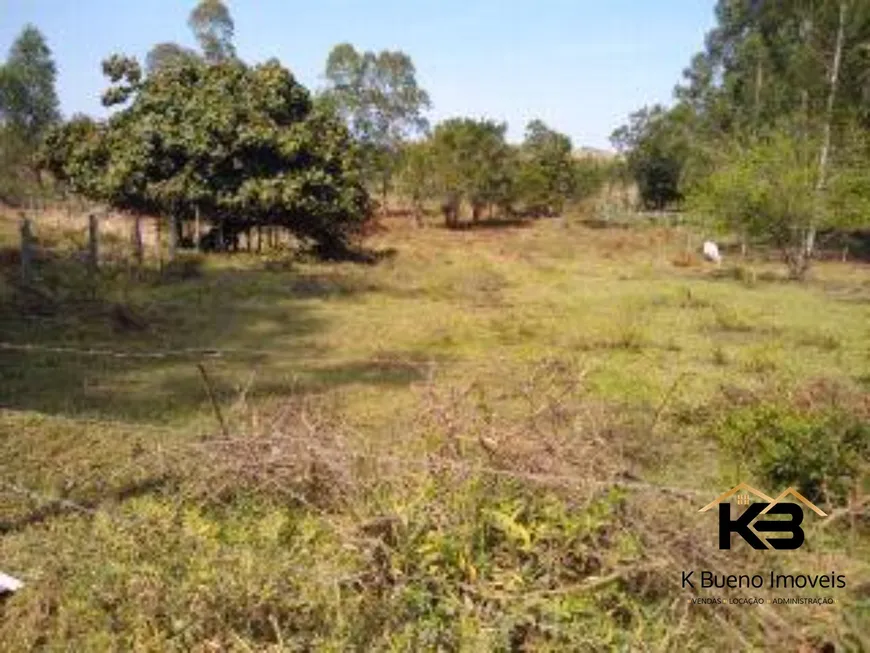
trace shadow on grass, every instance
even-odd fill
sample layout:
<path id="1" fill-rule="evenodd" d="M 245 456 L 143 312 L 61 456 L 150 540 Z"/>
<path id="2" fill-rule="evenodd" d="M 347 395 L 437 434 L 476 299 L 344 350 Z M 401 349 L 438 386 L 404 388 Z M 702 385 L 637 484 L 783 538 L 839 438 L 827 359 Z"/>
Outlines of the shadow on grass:
<path id="1" fill-rule="evenodd" d="M 520 228 L 529 228 L 534 226 L 535 219 L 529 218 L 499 218 L 497 219 L 486 219 L 475 222 L 473 221 L 464 221 L 452 226 L 441 225 L 441 228 L 451 231 L 466 231 L 489 230 L 511 229 Z"/>
<path id="2" fill-rule="evenodd" d="M 586 218 L 579 220 L 579 224 L 590 229 L 608 230 L 609 229 L 622 229 L 620 230 L 630 229 L 637 226 L 629 222 L 622 220 L 610 220 L 599 218 Z"/>
<path id="3" fill-rule="evenodd" d="M 125 270 L 105 269 L 97 285 L 82 278 L 80 262 L 72 256 L 45 263 L 41 281 L 28 288 L 18 283 L 18 266 L 3 266 L 0 293 L 0 343 L 12 346 L 0 349 L 0 408 L 131 422 L 168 423 L 208 411 L 208 394 L 197 364 L 204 361 L 215 393 L 221 401 L 232 399 L 253 369 L 258 371 L 257 387 L 277 394 L 291 391 L 294 377 L 304 381 L 303 391 L 324 390 L 350 384 L 405 385 L 418 378 L 413 368 L 368 360 L 334 363 L 336 356 L 319 345 L 317 335 L 329 330 L 333 318 L 326 318 L 315 299 L 343 299 L 380 290 L 358 275 L 344 275 L 329 266 L 314 271 L 270 270 L 255 265 L 250 269 L 202 269 L 192 265 L 161 280 L 152 271 L 135 281 Z"/>
<path id="4" fill-rule="evenodd" d="M 364 384 L 385 387 L 404 387 L 426 379 L 426 365 L 405 362 L 370 359 L 337 364 L 331 364 L 318 367 L 307 366 L 295 374 L 254 382 L 247 396 L 251 398 L 270 398 L 278 396 L 296 396 L 321 393 L 337 387 L 359 384 Z M 220 392 L 221 401 L 231 401 L 236 393 L 225 385 Z"/>

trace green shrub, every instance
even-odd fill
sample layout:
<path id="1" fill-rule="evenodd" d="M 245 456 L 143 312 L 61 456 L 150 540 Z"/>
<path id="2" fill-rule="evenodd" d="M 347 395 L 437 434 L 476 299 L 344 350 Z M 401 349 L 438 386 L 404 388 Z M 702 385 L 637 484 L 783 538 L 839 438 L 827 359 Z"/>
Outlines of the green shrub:
<path id="1" fill-rule="evenodd" d="M 791 407 L 768 403 L 763 403 L 731 411 L 720 424 L 718 434 L 720 441 L 731 449 L 738 448 L 748 459 L 749 466 L 772 487 L 778 490 L 793 486 L 812 501 L 841 502 L 851 488 L 860 478 L 861 470 L 870 460 L 870 425 L 847 411 L 836 408 L 818 412 L 804 412 Z"/>

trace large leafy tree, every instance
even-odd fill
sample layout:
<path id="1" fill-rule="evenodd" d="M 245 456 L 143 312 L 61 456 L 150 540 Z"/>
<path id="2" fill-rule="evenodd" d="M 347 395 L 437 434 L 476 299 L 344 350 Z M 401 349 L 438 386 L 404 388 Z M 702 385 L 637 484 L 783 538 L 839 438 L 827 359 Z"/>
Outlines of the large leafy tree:
<path id="1" fill-rule="evenodd" d="M 50 133 L 43 154 L 45 166 L 83 194 L 123 209 L 152 212 L 185 220 L 198 210 L 225 234 L 257 224 L 283 225 L 302 239 L 313 241 L 319 252 L 330 257 L 346 253 L 348 242 L 368 213 L 368 199 L 357 173 L 356 150 L 345 126 L 332 115 L 313 106 L 308 92 L 275 59 L 252 68 L 234 59 L 214 66 L 192 61 L 180 63 L 143 79 L 135 60 L 113 56 L 103 66 L 114 85 L 104 97 L 108 104 L 129 103 L 103 124 L 79 118 Z"/>
<path id="2" fill-rule="evenodd" d="M 402 51 L 360 52 L 347 42 L 334 47 L 327 60 L 325 75 L 328 84 L 324 94 L 326 99 L 343 118 L 362 147 L 367 180 L 369 184 L 378 188 L 385 203 L 393 176 L 401 162 L 401 147 L 410 137 L 427 132 L 428 123 L 424 115 L 431 105 L 428 93 L 419 86 L 414 65 L 410 57 Z"/>
<path id="3" fill-rule="evenodd" d="M 733 134 L 756 131 L 782 121 L 786 117 L 803 119 L 805 129 L 819 128 L 824 121 L 837 49 L 841 55 L 838 64 L 838 101 L 834 103 L 836 122 L 857 117 L 867 119 L 868 55 L 866 45 L 870 36 L 870 4 L 853 0 L 766 2 L 756 0 L 719 0 L 715 8 L 716 25 L 707 36 L 705 49 L 694 58 L 676 92 L 678 99 L 691 102 L 715 132 Z"/>
<path id="4" fill-rule="evenodd" d="M 572 153 L 573 147 L 569 137 L 549 128 L 541 120 L 533 120 L 526 127 L 525 139 L 520 149 L 517 179 L 517 192 L 526 205 L 527 209 L 535 213 L 548 215 L 560 213 L 566 201 L 573 195 L 576 179 L 575 175 L 576 169 Z"/>
<path id="5" fill-rule="evenodd" d="M 29 24 L 22 32 L 12 45 L 6 62 L 0 70 L 0 122 L 14 129 L 30 141 L 35 143 L 42 136 L 47 128 L 59 120 L 59 103 L 55 89 L 56 69 L 49 47 L 39 30 Z"/>
<path id="6" fill-rule="evenodd" d="M 456 227 L 459 223 L 459 210 L 463 200 L 470 204 L 474 222 L 480 219 L 486 206 L 496 204 L 504 205 L 509 202 L 512 192 L 512 152 L 505 140 L 507 124 L 468 118 L 451 118 L 437 125 L 432 136 L 431 143 L 435 183 L 439 193 L 444 199 L 442 206 L 447 227 Z"/>
<path id="7" fill-rule="evenodd" d="M 646 208 L 661 210 L 683 198 L 692 152 L 693 141 L 691 132 L 693 117 L 691 110 L 684 105 L 678 110 L 669 111 L 659 105 L 633 112 L 628 124 L 616 130 L 611 137 L 611 141 L 626 158 L 628 168 L 638 187 L 640 197 Z"/>
<path id="8" fill-rule="evenodd" d="M 411 142 L 404 145 L 402 149 L 402 157 L 398 175 L 398 186 L 403 195 L 410 200 L 414 217 L 418 225 L 422 225 L 424 210 L 426 201 L 436 196 L 437 188 L 432 143 L 426 139 Z"/>
<path id="9" fill-rule="evenodd" d="M 11 46 L 7 60 L 0 68 L 0 178 L 0 198 L 10 202 L 19 202 L 28 194 L 33 192 L 38 179 L 34 174 L 32 152 L 41 140 L 47 129 L 60 120 L 59 103 L 55 89 L 56 69 L 51 52 L 43 36 L 35 27 L 27 25 Z"/>

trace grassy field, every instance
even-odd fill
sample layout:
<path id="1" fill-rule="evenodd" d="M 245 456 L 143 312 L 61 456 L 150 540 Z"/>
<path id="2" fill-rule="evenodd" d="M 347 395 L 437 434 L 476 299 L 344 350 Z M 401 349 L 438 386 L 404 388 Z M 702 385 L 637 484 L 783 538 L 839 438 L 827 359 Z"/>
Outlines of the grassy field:
<path id="1" fill-rule="evenodd" d="M 134 276 L 123 262 L 106 266 L 99 281 L 88 280 L 73 237 L 45 229 L 38 292 L 18 287 L 13 222 L 1 224 L 3 278 L 0 282 L 0 570 L 24 579 L 26 589 L 0 605 L 0 650 L 813 650 L 831 644 L 845 650 L 870 650 L 870 539 L 861 517 L 837 519 L 843 503 L 829 497 L 834 518 L 807 526 L 808 544 L 798 552 L 717 551 L 714 516 L 699 516 L 696 509 L 741 480 L 777 493 L 755 458 L 760 442 L 733 425 L 774 407 L 803 424 L 816 425 L 833 411 L 865 424 L 870 408 L 870 267 L 822 262 L 804 285 L 785 282 L 778 263 L 728 256 L 720 268 L 685 258 L 688 233 L 673 227 L 592 228 L 571 217 L 520 226 L 451 232 L 392 221 L 368 245 L 392 252 L 377 265 L 327 264 L 241 254 L 186 259 L 162 274 L 152 268 Z M 832 606 L 696 606 L 680 586 L 681 568 L 738 574 L 777 569 L 848 575 Z"/>

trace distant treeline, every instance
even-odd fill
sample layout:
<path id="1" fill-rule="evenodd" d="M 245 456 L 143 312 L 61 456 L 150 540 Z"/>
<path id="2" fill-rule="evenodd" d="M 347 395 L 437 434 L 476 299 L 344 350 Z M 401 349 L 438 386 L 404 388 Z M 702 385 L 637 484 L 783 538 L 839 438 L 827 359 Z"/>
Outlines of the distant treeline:
<path id="1" fill-rule="evenodd" d="M 705 38 L 705 47 L 683 72 L 683 80 L 676 88 L 672 107 L 648 106 L 632 114 L 628 123 L 614 132 L 612 142 L 624 155 L 644 203 L 649 207 L 685 206 L 722 228 L 780 248 L 794 276 L 803 276 L 813 258 L 820 233 L 870 225 L 870 141 L 867 136 L 870 125 L 870 3 L 856 0 L 825 0 L 818 2 L 760 2 L 756 0 L 719 0 L 715 6 L 716 25 Z"/>
<path id="2" fill-rule="evenodd" d="M 404 52 L 359 52 L 347 43 L 334 47 L 326 62 L 327 87 L 313 94 L 276 60 L 252 67 L 239 60 L 233 43 L 234 23 L 222 0 L 202 0 L 190 15 L 189 24 L 200 46 L 198 51 L 172 43 L 158 43 L 147 56 L 144 68 L 136 60 L 116 53 L 103 61 L 103 71 L 110 83 L 102 102 L 117 109 L 105 122 L 80 115 L 61 121 L 55 89 L 56 67 L 44 38 L 34 26 L 26 26 L 0 70 L 0 200 L 18 205 L 35 196 L 72 193 L 121 210 L 163 216 L 176 225 L 199 217 L 215 228 L 203 236 L 212 247 L 223 248 L 239 230 L 266 225 L 283 226 L 327 256 L 340 256 L 379 206 L 386 212 L 389 197 L 401 194 L 420 218 L 425 205 L 439 204 L 448 227 L 459 226 L 464 206 L 473 222 L 488 217 L 540 216 L 558 214 L 567 202 L 592 195 L 620 166 L 574 156 L 570 139 L 536 120 L 528 124 L 525 141 L 518 147 L 505 142 L 506 124 L 468 118 L 448 119 L 431 129 L 424 115 L 431 105 L 429 94 L 418 86 L 413 62 Z"/>

